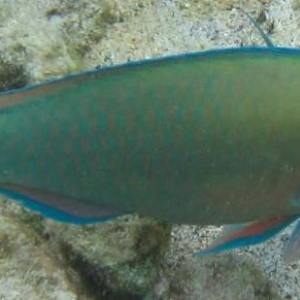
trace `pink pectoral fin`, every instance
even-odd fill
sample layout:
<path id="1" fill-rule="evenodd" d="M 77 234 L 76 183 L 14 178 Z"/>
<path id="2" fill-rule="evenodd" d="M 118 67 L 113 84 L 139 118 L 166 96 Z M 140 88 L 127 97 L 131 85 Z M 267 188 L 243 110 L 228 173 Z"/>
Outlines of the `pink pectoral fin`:
<path id="1" fill-rule="evenodd" d="M 300 216 L 284 216 L 280 217 L 276 217 L 265 220 L 255 222 L 224 226 L 223 230 L 219 237 L 217 237 L 215 241 L 205 249 L 194 254 L 200 256 L 206 256 L 216 254 L 236 248 L 257 244 L 265 241 L 271 238 L 290 224 L 296 220 Z"/>

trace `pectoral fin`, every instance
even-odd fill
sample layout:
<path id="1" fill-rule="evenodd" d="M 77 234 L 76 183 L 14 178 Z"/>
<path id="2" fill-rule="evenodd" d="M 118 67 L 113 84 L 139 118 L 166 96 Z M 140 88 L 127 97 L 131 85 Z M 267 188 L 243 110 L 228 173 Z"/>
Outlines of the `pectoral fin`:
<path id="1" fill-rule="evenodd" d="M 121 215 L 126 214 L 113 209 L 100 205 L 91 204 L 84 199 L 78 199 L 39 189 L 11 183 L 0 183 L 0 193 L 17 201 L 25 207 L 41 214 L 45 217 L 53 219 L 62 222 L 77 224 L 83 224 L 99 222 L 103 222 Z"/>

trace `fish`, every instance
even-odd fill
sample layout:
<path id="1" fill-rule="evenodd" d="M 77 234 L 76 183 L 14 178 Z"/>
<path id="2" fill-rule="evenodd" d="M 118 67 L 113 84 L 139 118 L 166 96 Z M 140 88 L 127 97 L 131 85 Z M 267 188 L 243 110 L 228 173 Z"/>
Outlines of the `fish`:
<path id="1" fill-rule="evenodd" d="M 234 247 L 258 243 L 274 235 L 300 218 L 300 136 L 299 132 L 300 124 L 300 49 L 273 47 L 244 47 L 240 48 L 216 49 L 144 60 L 90 70 L 0 94 L 0 193 L 45 216 L 61 222 L 83 224 L 106 221 L 116 217 L 134 212 L 177 224 L 221 225 L 230 223 L 230 230 L 211 247 L 195 254 L 201 256 L 217 253 Z M 287 262 L 298 258 L 297 246 L 299 242 L 299 223 L 288 247 L 290 254 L 285 255 Z"/>

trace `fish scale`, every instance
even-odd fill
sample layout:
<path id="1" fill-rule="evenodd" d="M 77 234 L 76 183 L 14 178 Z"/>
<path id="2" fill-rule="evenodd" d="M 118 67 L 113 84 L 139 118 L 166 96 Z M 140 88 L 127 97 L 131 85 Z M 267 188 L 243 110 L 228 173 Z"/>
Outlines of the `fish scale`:
<path id="1" fill-rule="evenodd" d="M 175 223 L 196 224 L 231 224 L 273 218 L 271 224 L 288 223 L 284 217 L 298 215 L 300 208 L 295 194 L 300 185 L 300 157 L 299 153 L 300 103 L 298 96 L 300 92 L 300 50 L 273 48 L 248 48 L 219 50 L 175 56 L 127 64 L 90 71 L 0 95 L 0 185 L 5 193 L 18 199 L 45 214 L 51 209 L 51 216 L 58 212 L 60 220 L 64 220 L 64 214 L 84 219 L 107 218 L 110 213 L 118 214 L 136 212 L 145 214 Z"/>

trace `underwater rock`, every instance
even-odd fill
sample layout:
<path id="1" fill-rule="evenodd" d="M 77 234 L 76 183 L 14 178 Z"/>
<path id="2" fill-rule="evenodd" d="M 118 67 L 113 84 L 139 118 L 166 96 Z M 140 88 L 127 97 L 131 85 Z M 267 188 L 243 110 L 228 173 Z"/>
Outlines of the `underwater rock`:
<path id="1" fill-rule="evenodd" d="M 4 277 L 11 282 L 24 280 L 33 289 L 40 286 L 47 297 L 49 281 L 56 282 L 58 276 L 66 281 L 66 300 L 69 294 L 73 297 L 80 295 L 80 299 L 121 300 L 183 300 L 230 299 L 242 300 L 254 299 L 265 300 L 270 299 L 281 300 L 268 280 L 257 265 L 245 257 L 228 254 L 203 259 L 186 257 L 175 266 L 169 261 L 174 261 L 179 254 L 169 252 L 170 226 L 148 218 L 136 216 L 125 216 L 104 224 L 80 226 L 63 224 L 44 219 L 33 213 L 28 212 L 14 204 L 2 200 L 0 214 L 0 261 L 12 266 L 18 264 L 21 268 L 22 272 L 7 273 L 9 269 L 4 268 L 5 273 L 0 273 L 0 287 Z M 28 272 L 28 278 L 23 276 L 24 272 Z M 39 271 L 35 270 L 36 266 L 40 266 Z M 60 285 L 64 285 L 63 280 Z"/>
<path id="2" fill-rule="evenodd" d="M 148 293 L 149 293 L 159 280 L 162 273 L 162 263 L 165 252 L 168 247 L 170 238 L 171 226 L 164 223 L 147 218 L 135 216 L 126 216 L 104 224 L 80 226 L 64 225 L 48 221 L 46 229 L 47 235 L 51 237 L 51 247 L 54 253 L 57 253 L 61 263 L 65 264 L 67 268 L 71 268 L 77 272 L 81 282 L 85 288 L 85 293 L 98 299 L 97 297 L 102 297 L 113 300 L 142 299 Z"/>
<path id="3" fill-rule="evenodd" d="M 15 204 L 7 203 L 1 197 L 0 202 L 0 295 L 0 299 L 5 300 L 17 300 L 21 299 L 40 300 L 40 299 L 47 300 L 76 300 L 77 298 L 75 285 L 69 280 L 67 274 L 62 266 L 57 261 L 44 239 L 34 232 L 29 224 L 20 221 L 20 217 L 23 213 Z"/>
<path id="4" fill-rule="evenodd" d="M 0 54 L 0 92 L 23 87 L 27 85 L 29 81 L 28 75 L 25 70 L 24 66 L 21 64 L 16 64 L 11 60 L 13 59 L 7 59 L 4 54 Z"/>
<path id="5" fill-rule="evenodd" d="M 23 64 L 31 79 L 31 82 L 39 82 L 54 77 L 60 76 L 84 69 L 86 66 L 83 61 L 85 55 L 107 35 L 107 28 L 113 24 L 119 22 L 123 22 L 128 18 L 138 14 L 141 9 L 150 5 L 154 0 L 127 0 L 126 2 L 119 0 L 85 0 L 81 1 L 65 0 L 49 0 L 37 1 L 16 0 L 12 1 L 0 1 L 0 25 L 1 51 L 7 53 L 16 58 L 19 63 Z M 99 60 L 95 66 L 101 64 Z"/>
<path id="6" fill-rule="evenodd" d="M 7 265 L 21 264 L 11 253 L 12 243 L 14 248 L 18 249 L 18 255 L 24 254 L 24 271 L 35 269 L 40 252 L 46 261 L 50 260 L 53 265 L 50 269 L 58 276 L 61 272 L 68 282 L 69 292 L 81 297 L 80 299 L 114 300 L 141 299 L 152 291 L 153 287 L 160 283 L 163 276 L 163 258 L 169 245 L 171 226 L 148 218 L 136 216 L 125 216 L 104 224 L 80 226 L 74 225 L 67 225 L 49 220 L 45 220 L 41 217 L 7 200 L 0 199 L 0 261 L 3 259 Z M 28 277 L 27 283 L 34 289 L 36 285 L 40 285 L 40 278 L 36 274 L 35 277 Z M 50 268 L 46 263 L 40 267 L 41 275 Z M 23 271 L 15 274 L 18 280 L 23 280 Z M 46 278 L 43 287 L 45 291 L 45 300 L 47 295 L 47 283 Z M 19 239 L 26 233 L 27 243 Z M 7 276 L 10 281 L 15 280 L 14 276 Z M 0 271 L 0 291 L 2 277 Z M 2 234 L 3 229 L 7 230 L 6 234 Z M 54 299 L 70 299 L 66 298 L 52 298 Z M 61 285 L 65 284 L 62 280 Z"/>
<path id="7" fill-rule="evenodd" d="M 211 258 L 199 259 L 190 259 L 181 264 L 170 278 L 170 299 L 175 300 L 183 300 L 187 299 L 192 300 L 220 300 L 248 300 L 252 299 L 259 300 L 284 300 L 277 293 L 270 282 L 261 271 L 258 265 L 253 264 L 253 261 L 241 256 L 235 256 L 231 254 L 226 254 Z"/>

